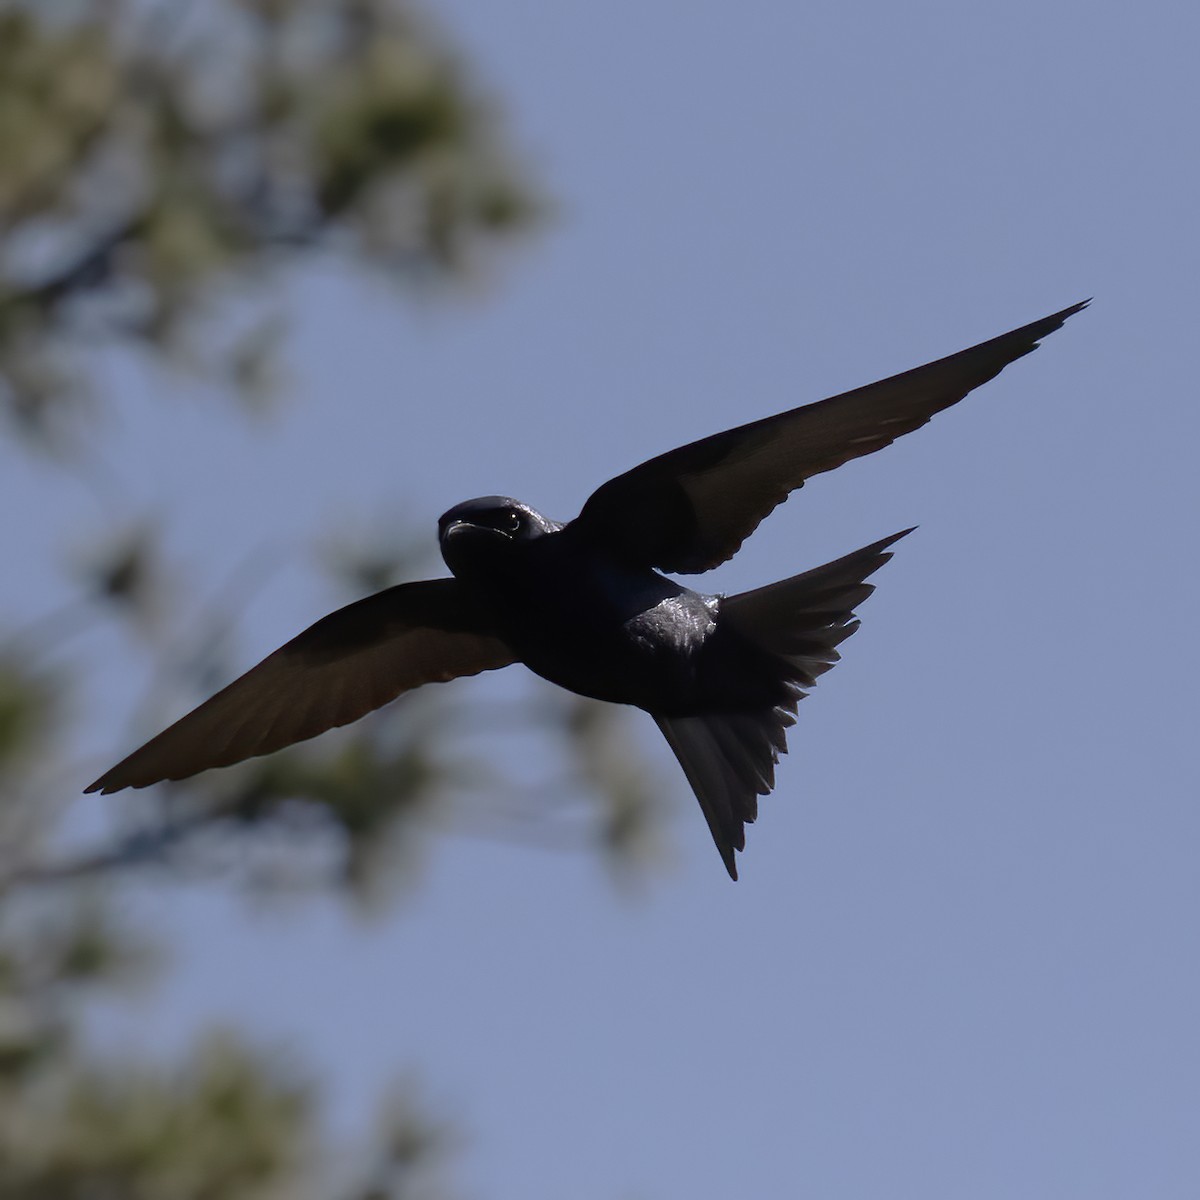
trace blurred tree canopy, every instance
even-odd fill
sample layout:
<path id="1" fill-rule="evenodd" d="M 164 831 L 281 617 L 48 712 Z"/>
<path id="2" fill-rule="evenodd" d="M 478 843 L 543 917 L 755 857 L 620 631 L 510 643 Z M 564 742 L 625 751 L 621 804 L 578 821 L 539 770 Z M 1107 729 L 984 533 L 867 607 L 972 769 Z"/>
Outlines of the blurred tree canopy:
<path id="1" fill-rule="evenodd" d="M 0 9 L 0 396 L 10 418 L 24 431 L 51 436 L 64 408 L 81 399 L 81 352 L 98 341 L 134 338 L 156 353 L 186 354 L 204 336 L 206 315 L 235 288 L 242 309 L 250 286 L 270 288 L 270 270 L 323 247 L 405 280 L 461 276 L 488 247 L 526 227 L 538 207 L 486 103 L 476 93 L 465 69 L 409 6 L 383 0 L 163 0 L 137 3 L 30 0 Z M 191 356 L 237 383 L 250 384 L 272 324 L 254 325 L 224 353 Z"/>
<path id="2" fill-rule="evenodd" d="M 60 651 L 75 633 L 115 622 L 134 632 L 165 691 L 198 699 L 236 672 L 219 652 L 236 617 L 224 608 L 164 634 L 151 620 L 162 581 L 159 525 L 125 522 L 85 565 L 68 569 L 74 598 L 52 611 L 0 616 L 0 1200 L 196 1200 L 318 1195 L 360 1200 L 439 1194 L 436 1168 L 447 1138 L 414 1098 L 403 1094 L 353 1150 L 326 1145 L 316 1114 L 317 1083 L 228 1030 L 202 1036 L 182 1063 L 162 1064 L 99 1056 L 80 1031 L 88 996 L 146 970 L 154 958 L 112 902 L 132 877 L 168 880 L 229 863 L 258 886 L 315 888 L 357 903 L 382 903 L 413 864 L 416 818 L 433 814 L 442 826 L 600 849 L 616 866 L 636 860 L 651 834 L 655 809 L 638 763 L 613 751 L 613 710 L 541 692 L 524 707 L 462 717 L 481 728 L 482 748 L 445 744 L 444 706 L 464 703 L 430 689 L 406 701 L 403 720 L 369 722 L 292 751 L 124 801 L 104 834 L 79 839 L 72 796 L 88 778 L 71 758 L 85 715 L 71 710 L 88 668 Z M 89 357 L 112 349 L 198 371 L 213 391 L 255 400 L 282 332 L 274 297 L 282 275 L 328 254 L 396 281 L 400 291 L 467 280 L 483 259 L 534 226 L 543 206 L 471 71 L 425 14 L 400 0 L 14 0 L 0 4 L 0 399 L 5 457 L 36 463 L 45 487 L 103 442 L 106 396 L 89 386 Z M 416 565 L 404 544 L 346 550 L 336 566 L 348 599 L 388 585 Z M 532 736 L 550 770 L 539 787 L 500 778 L 488 764 L 486 738 Z"/>

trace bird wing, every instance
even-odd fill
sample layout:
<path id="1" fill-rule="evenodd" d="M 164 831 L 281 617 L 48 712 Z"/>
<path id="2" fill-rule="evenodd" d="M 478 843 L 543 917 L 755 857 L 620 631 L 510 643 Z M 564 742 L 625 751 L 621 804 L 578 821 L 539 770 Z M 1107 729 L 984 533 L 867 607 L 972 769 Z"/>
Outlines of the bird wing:
<path id="1" fill-rule="evenodd" d="M 98 778 L 85 791 L 106 793 L 189 777 L 202 771 L 266 754 L 355 720 L 414 688 L 509 665 L 516 657 L 506 643 L 490 632 L 486 621 L 452 578 L 399 585 L 347 606 L 323 618 Z"/>
<path id="2" fill-rule="evenodd" d="M 605 483 L 590 497 L 572 527 L 594 544 L 603 545 L 629 562 L 678 574 L 706 571 L 731 557 L 764 517 L 810 477 L 887 446 L 898 437 L 916 429 L 996 375 L 1010 363 L 1034 350 L 1040 341 L 1090 302 L 1084 302 L 955 354 L 876 383 L 717 434 L 660 455 Z"/>

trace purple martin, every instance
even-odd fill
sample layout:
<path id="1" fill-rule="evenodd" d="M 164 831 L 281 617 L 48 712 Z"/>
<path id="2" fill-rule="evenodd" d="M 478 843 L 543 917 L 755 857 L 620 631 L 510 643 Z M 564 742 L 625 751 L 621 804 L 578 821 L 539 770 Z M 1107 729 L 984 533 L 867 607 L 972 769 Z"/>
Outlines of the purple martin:
<path id="1" fill-rule="evenodd" d="M 1087 305 L 1086 300 L 1036 322 L 891 378 L 714 435 L 660 455 L 601 485 L 575 519 L 563 525 L 508 497 L 490 496 L 459 503 L 439 520 L 440 549 L 453 577 L 397 585 L 327 615 L 115 766 L 85 790 L 105 793 L 182 778 L 274 751 L 350 722 L 421 685 L 521 663 L 542 677 L 580 695 L 642 708 L 655 719 L 694 790 L 729 875 L 736 880 L 735 852 L 745 848 L 745 825 L 757 818 L 758 797 L 768 794 L 800 700 L 839 658 L 838 646 L 858 628 L 855 610 L 874 590 L 865 580 L 891 557 L 889 549 L 908 529 L 825 565 L 752 591 L 730 596 L 701 594 L 666 576 L 704 572 L 731 558 L 762 520 L 810 477 L 887 446 L 991 379 Z"/>

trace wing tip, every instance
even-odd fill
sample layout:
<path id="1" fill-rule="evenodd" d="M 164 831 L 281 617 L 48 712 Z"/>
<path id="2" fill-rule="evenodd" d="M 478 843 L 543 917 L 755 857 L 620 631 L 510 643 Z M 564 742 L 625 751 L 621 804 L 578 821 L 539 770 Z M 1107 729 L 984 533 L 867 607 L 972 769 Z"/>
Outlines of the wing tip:
<path id="1" fill-rule="evenodd" d="M 914 525 L 877 541 L 855 553 L 863 555 L 868 555 L 874 553 L 881 553 L 888 550 L 892 546 L 918 529 L 920 526 Z M 888 553 L 887 558 L 892 556 Z"/>
<path id="2" fill-rule="evenodd" d="M 129 786 L 127 782 L 117 782 L 115 778 L 118 768 L 114 767 L 100 776 L 94 781 L 84 788 L 82 794 L 109 794 Z"/>
<path id="3" fill-rule="evenodd" d="M 146 779 L 140 781 L 133 777 L 118 775 L 119 766 L 107 772 L 83 789 L 83 795 L 95 794 L 108 795 L 129 788 L 142 788 L 158 782 L 162 782 L 165 777 Z"/>
<path id="4" fill-rule="evenodd" d="M 1094 297 L 1088 297 L 1040 320 L 1027 327 L 1028 334 L 1032 341 L 1031 349 L 1036 348 L 1045 337 L 1061 328 L 1068 319 L 1089 307 Z"/>

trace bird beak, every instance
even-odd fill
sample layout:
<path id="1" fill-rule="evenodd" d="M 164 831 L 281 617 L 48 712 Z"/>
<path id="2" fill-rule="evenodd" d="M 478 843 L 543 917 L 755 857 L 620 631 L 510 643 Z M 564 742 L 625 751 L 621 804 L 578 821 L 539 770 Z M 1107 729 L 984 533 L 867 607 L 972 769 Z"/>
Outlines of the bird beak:
<path id="1" fill-rule="evenodd" d="M 440 538 L 443 540 L 447 539 L 462 531 L 474 528 L 470 523 L 459 519 L 455 519 L 444 524 L 440 531 Z"/>

